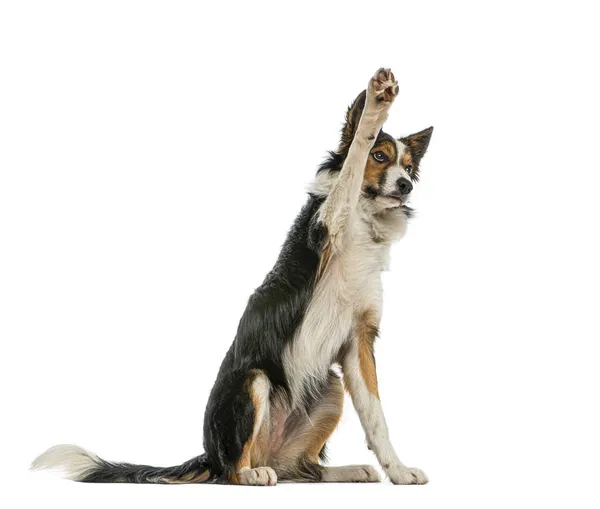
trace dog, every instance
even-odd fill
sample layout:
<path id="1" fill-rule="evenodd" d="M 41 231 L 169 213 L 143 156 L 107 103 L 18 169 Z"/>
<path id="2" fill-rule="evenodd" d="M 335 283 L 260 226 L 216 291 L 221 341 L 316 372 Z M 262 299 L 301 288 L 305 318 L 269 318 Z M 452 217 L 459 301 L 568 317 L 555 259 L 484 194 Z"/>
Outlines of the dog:
<path id="1" fill-rule="evenodd" d="M 337 150 L 329 152 L 309 189 L 308 199 L 292 226 L 274 267 L 249 300 L 233 342 L 224 359 L 208 401 L 204 421 L 204 453 L 180 465 L 164 468 L 108 462 L 74 445 L 59 445 L 48 450 L 33 462 L 32 469 L 60 469 L 73 481 L 106 483 L 111 482 L 172 484 L 203 483 L 272 486 L 279 481 L 306 482 L 379 482 L 378 470 L 368 465 L 324 467 L 326 443 L 337 426 L 342 413 L 344 389 L 348 390 L 365 432 L 368 446 L 393 484 L 424 484 L 429 481 L 422 470 L 403 465 L 392 446 L 379 396 L 374 354 L 382 306 L 381 271 L 387 268 L 390 245 L 403 236 L 412 210 L 406 203 L 419 176 L 420 162 L 428 147 L 433 127 L 398 140 L 381 130 L 400 88 L 390 69 L 379 69 L 348 109 Z"/>

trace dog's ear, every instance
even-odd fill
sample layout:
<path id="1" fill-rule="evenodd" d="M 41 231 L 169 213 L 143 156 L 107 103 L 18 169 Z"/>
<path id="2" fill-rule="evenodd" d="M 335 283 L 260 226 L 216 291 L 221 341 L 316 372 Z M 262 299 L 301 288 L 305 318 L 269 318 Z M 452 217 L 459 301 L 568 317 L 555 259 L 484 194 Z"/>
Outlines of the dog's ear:
<path id="1" fill-rule="evenodd" d="M 341 132 L 341 138 L 338 153 L 342 154 L 347 152 L 352 142 L 364 108 L 366 100 L 366 90 L 363 90 L 357 97 L 348 108 L 344 125 Z"/>
<path id="2" fill-rule="evenodd" d="M 433 131 L 433 127 L 430 127 L 421 131 L 406 137 L 399 139 L 409 148 L 413 166 L 417 167 L 428 147 L 431 137 Z"/>

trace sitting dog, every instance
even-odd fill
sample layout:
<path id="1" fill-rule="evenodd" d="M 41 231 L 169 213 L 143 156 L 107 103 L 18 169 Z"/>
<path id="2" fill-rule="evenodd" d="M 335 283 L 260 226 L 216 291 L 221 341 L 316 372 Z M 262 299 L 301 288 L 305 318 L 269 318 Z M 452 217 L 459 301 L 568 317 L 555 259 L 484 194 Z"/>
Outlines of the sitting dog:
<path id="1" fill-rule="evenodd" d="M 403 236 L 412 211 L 406 203 L 419 176 L 419 165 L 429 143 L 433 127 L 398 140 L 381 130 L 399 87 L 390 69 L 379 69 L 348 109 L 339 145 L 319 168 L 305 204 L 291 228 L 275 266 L 249 300 L 233 342 L 222 363 L 205 412 L 204 429 L 205 453 L 179 466 L 164 468 L 108 462 L 78 447 L 69 445 L 54 446 L 35 460 L 32 468 L 61 468 L 72 480 L 91 482 L 164 483 L 171 484 L 213 482 L 244 485 L 275 485 L 278 480 L 300 482 L 379 482 L 378 472 L 370 466 L 323 467 L 326 442 L 340 421 L 345 389 L 349 392 L 367 438 L 367 442 L 392 484 L 425 484 L 428 478 L 421 470 L 403 465 L 391 444 L 379 396 L 374 351 L 382 307 L 381 271 L 386 268 L 391 243 Z"/>

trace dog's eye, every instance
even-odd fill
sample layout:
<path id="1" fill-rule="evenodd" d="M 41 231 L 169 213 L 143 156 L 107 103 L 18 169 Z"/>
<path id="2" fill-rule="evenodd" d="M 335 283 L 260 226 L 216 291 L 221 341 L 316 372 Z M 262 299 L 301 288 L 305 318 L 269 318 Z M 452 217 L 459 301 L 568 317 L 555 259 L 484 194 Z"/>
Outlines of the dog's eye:
<path id="1" fill-rule="evenodd" d="M 406 166 L 406 170 L 409 175 L 412 175 L 413 171 L 413 167 L 411 165 L 407 165 L 409 166 Z"/>
<path id="2" fill-rule="evenodd" d="M 382 151 L 377 151 L 372 154 L 372 155 L 375 160 L 379 162 L 386 162 L 387 160 L 387 155 Z"/>

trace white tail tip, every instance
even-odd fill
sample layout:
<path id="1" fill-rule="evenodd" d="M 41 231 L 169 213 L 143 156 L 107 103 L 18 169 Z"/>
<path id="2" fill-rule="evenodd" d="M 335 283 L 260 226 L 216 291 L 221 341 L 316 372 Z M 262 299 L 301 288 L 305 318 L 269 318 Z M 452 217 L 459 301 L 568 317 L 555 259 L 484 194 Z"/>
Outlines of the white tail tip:
<path id="1" fill-rule="evenodd" d="M 54 446 L 50 448 L 35 459 L 30 466 L 31 470 L 52 470 L 60 472 L 65 478 L 76 481 L 82 479 L 95 470 L 101 465 L 99 458 L 95 455 L 78 446 L 72 445 L 65 444 Z"/>

